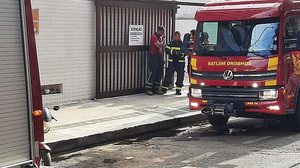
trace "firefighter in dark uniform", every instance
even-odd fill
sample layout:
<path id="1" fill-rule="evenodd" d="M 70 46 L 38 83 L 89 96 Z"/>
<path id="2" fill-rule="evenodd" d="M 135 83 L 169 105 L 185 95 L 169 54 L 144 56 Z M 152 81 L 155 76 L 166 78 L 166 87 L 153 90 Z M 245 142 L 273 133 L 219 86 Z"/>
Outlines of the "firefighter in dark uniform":
<path id="1" fill-rule="evenodd" d="M 168 63 L 169 63 L 165 77 L 164 81 L 163 82 L 162 90 L 164 94 L 167 93 L 169 87 L 172 82 L 172 78 L 175 72 L 177 73 L 176 90 L 176 95 L 181 95 L 181 91 L 183 86 L 184 77 L 185 61 L 185 56 L 183 52 L 182 51 L 182 47 L 183 43 L 181 39 L 181 35 L 180 32 L 175 32 L 175 37 L 166 47 L 165 51 L 168 55 L 169 56 Z"/>

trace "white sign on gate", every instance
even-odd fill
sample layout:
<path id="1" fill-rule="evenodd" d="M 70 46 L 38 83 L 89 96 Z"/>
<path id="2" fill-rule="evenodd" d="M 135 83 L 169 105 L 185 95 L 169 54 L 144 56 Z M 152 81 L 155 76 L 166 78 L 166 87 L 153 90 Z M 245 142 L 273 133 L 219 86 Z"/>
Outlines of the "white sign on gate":
<path id="1" fill-rule="evenodd" d="M 142 25 L 130 25 L 129 28 L 129 46 L 139 46 L 144 45 L 144 26 Z"/>

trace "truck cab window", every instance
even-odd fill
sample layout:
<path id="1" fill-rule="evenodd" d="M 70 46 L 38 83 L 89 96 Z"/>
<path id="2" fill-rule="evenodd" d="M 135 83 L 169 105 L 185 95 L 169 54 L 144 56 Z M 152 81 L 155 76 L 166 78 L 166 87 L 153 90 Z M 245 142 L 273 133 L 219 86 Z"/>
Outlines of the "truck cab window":
<path id="1" fill-rule="evenodd" d="M 287 51 L 285 52 L 300 50 L 300 16 L 291 16 L 287 18 L 284 39 L 284 51 Z"/>
<path id="2" fill-rule="evenodd" d="M 213 45 L 217 44 L 218 30 L 218 22 L 206 22 L 205 24 L 204 22 L 203 28 L 203 32 L 201 32 L 203 37 L 203 42 L 201 43 L 206 44 L 215 44 Z"/>
<path id="3" fill-rule="evenodd" d="M 278 53 L 278 47 L 279 19 L 260 19 L 262 20 L 236 21 L 208 22 L 199 22 L 198 27 L 198 34 L 195 45 L 195 50 L 197 55 L 204 56 L 250 56 L 260 56 L 267 57 Z"/>

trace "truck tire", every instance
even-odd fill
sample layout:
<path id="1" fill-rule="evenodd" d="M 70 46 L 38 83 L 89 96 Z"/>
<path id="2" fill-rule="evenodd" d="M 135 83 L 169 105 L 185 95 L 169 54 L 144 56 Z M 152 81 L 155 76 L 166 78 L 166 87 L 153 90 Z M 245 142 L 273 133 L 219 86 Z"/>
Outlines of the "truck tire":
<path id="1" fill-rule="evenodd" d="M 300 94 L 299 92 L 297 100 L 299 101 L 295 103 L 297 103 L 296 106 L 295 114 L 289 117 L 292 117 L 290 118 L 292 130 L 299 132 L 300 132 L 300 104 L 299 99 L 300 101 L 299 97 L 300 99 Z"/>
<path id="2" fill-rule="evenodd" d="M 51 166 L 51 155 L 49 151 L 43 151 L 41 155 L 42 165 L 47 166 Z"/>
<path id="3" fill-rule="evenodd" d="M 208 120 L 211 125 L 214 126 L 226 126 L 228 122 L 229 118 L 229 117 L 224 116 L 220 116 L 210 115 L 209 117 L 208 115 Z"/>

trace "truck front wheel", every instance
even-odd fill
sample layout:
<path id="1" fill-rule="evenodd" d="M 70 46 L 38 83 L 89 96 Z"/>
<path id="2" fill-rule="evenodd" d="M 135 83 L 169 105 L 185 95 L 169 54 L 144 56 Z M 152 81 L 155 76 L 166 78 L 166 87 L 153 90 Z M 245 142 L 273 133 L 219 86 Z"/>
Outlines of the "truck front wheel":
<path id="1" fill-rule="evenodd" d="M 41 150 L 40 152 L 41 156 L 42 165 L 47 166 L 51 166 L 51 156 L 50 151 L 45 150 Z"/>
<path id="2" fill-rule="evenodd" d="M 291 119 L 290 117 L 292 129 L 295 131 L 300 132 L 300 102 L 298 101 L 299 102 L 295 102 L 297 103 L 296 106 L 295 114 L 291 116 L 290 115 Z M 300 100 L 299 97 L 300 99 L 300 94 L 298 94 L 298 99 L 296 100 Z"/>
<path id="3" fill-rule="evenodd" d="M 209 123 L 213 126 L 226 126 L 228 122 L 229 118 L 230 117 L 222 116 L 209 115 L 208 118 Z"/>

